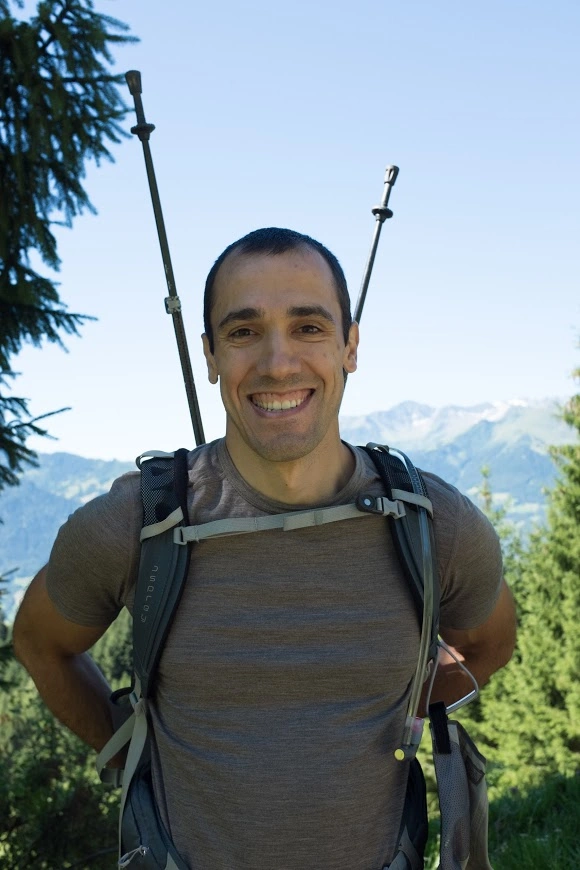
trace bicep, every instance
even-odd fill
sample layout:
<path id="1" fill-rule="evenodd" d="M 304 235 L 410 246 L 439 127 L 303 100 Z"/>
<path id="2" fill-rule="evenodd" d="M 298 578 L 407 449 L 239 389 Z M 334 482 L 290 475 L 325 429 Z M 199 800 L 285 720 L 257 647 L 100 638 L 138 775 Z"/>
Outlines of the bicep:
<path id="1" fill-rule="evenodd" d="M 489 662 L 490 674 L 507 663 L 511 657 L 514 648 L 516 635 L 516 615 L 513 597 L 506 583 L 502 581 L 498 599 L 489 617 L 478 627 L 466 630 L 450 629 L 446 628 L 441 630 L 441 636 L 445 642 L 464 656 L 466 660 L 474 656 L 481 660 Z"/>
<path id="2" fill-rule="evenodd" d="M 97 626 L 83 626 L 70 621 L 60 614 L 48 595 L 46 584 L 46 566 L 37 574 L 28 587 L 15 619 L 13 635 L 14 647 L 17 656 L 25 665 L 27 657 L 38 655 L 66 657 L 80 654 L 91 648 L 107 629 L 109 625 Z"/>

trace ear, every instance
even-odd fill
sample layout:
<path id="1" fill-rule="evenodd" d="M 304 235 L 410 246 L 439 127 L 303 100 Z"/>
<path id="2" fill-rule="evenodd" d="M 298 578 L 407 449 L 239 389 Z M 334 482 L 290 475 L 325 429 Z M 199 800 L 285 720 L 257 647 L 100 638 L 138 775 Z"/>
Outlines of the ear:
<path id="1" fill-rule="evenodd" d="M 353 321 L 349 330 L 349 334 L 347 343 L 345 347 L 343 359 L 343 368 L 346 373 L 353 373 L 357 368 L 357 352 L 359 341 L 359 330 L 358 323 Z"/>
<path id="2" fill-rule="evenodd" d="M 213 354 L 211 354 L 208 336 L 204 333 L 202 336 L 203 352 L 205 357 L 208 370 L 208 379 L 211 384 L 217 384 L 218 380 L 218 371 L 216 362 Z"/>

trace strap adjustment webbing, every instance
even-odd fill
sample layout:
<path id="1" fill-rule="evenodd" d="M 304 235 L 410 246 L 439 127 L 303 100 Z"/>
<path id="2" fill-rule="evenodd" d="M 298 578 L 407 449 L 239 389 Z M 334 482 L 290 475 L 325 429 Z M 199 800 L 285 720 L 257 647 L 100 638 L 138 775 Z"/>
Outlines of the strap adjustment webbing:
<path id="1" fill-rule="evenodd" d="M 391 493 L 394 499 L 425 508 L 433 519 L 433 508 L 431 500 L 425 496 L 416 493 L 398 489 L 392 489 Z"/>
<path id="2" fill-rule="evenodd" d="M 361 496 L 357 503 L 324 508 L 255 517 L 231 518 L 213 521 L 205 524 L 174 528 L 174 543 L 185 545 L 190 542 L 199 542 L 212 537 L 243 534 L 275 529 L 288 531 L 376 514 L 398 518 L 404 516 L 405 508 L 401 502 L 372 496 Z M 372 503 L 372 507 L 363 504 L 367 500 Z"/>

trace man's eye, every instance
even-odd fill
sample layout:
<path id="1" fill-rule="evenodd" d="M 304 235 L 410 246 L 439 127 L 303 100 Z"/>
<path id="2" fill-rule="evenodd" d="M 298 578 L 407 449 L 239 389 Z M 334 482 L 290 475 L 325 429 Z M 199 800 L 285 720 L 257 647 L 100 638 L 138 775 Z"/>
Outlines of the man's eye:
<path id="1" fill-rule="evenodd" d="M 317 334 L 321 332 L 321 328 L 316 325 L 312 324 L 307 324 L 300 326 L 299 331 L 306 334 Z"/>
<path id="2" fill-rule="evenodd" d="M 246 327 L 241 327 L 229 333 L 229 338 L 244 338 L 249 336 L 253 334 L 252 330 Z"/>

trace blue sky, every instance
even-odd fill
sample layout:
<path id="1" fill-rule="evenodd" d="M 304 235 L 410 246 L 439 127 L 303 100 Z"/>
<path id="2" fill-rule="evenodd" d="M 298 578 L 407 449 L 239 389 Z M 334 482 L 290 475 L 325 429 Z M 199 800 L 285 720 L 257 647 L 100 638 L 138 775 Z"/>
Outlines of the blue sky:
<path id="1" fill-rule="evenodd" d="M 362 322 L 359 372 L 349 379 L 342 412 L 350 415 L 385 409 L 409 399 L 437 406 L 516 398 L 568 397 L 576 388 L 569 374 L 579 364 L 580 304 L 578 256 L 580 232 L 579 3 L 515 0 L 417 2 L 297 0 L 291 4 L 260 1 L 212 3 L 95 0 L 96 9 L 125 21 L 142 42 L 116 51 L 116 69 L 141 69 L 146 118 L 157 125 L 151 144 L 207 439 L 220 436 L 225 425 L 218 390 L 207 383 L 200 342 L 203 283 L 213 260 L 228 243 L 258 226 L 289 226 L 319 238 L 340 257 L 355 302 L 375 223 L 369 209 L 380 201 L 386 164 L 401 166 L 390 202 L 396 216 L 385 225 Z M 14 361 L 16 394 L 30 397 L 33 414 L 70 404 L 72 410 L 49 422 L 57 441 L 33 440 L 30 445 L 41 451 L 65 450 L 93 457 L 128 459 L 149 448 L 168 449 L 194 445 L 170 318 L 164 313 L 165 284 L 140 144 L 133 136 L 114 148 L 116 163 L 87 168 L 86 186 L 99 215 L 85 215 L 59 234 L 61 298 L 70 309 L 99 318 L 83 327 L 81 339 L 67 339 L 68 354 L 52 346 L 26 347 Z"/>

